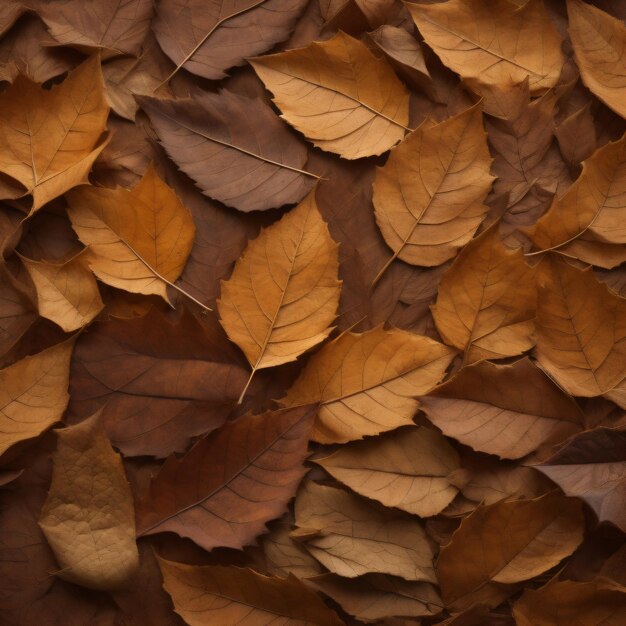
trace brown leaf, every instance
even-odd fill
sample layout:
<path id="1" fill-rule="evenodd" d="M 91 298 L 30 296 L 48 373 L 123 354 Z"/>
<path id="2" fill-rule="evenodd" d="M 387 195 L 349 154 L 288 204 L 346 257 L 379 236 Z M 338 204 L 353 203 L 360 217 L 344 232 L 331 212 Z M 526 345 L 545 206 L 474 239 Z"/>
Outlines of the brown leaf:
<path id="1" fill-rule="evenodd" d="M 142 97 L 137 100 L 150 119 L 167 153 L 187 175 L 191 177 L 205 194 L 227 205 L 243 211 L 263 210 L 299 202 L 311 188 L 317 177 L 302 169 L 307 159 L 306 147 L 277 117 L 271 108 L 258 100 L 253 100 L 224 90 L 216 94 L 206 93 L 188 100 L 170 100 Z"/>
<path id="2" fill-rule="evenodd" d="M 456 497 L 457 490 L 448 480 L 448 475 L 459 468 L 459 458 L 457 453 L 437 431 L 422 427 L 407 429 L 401 429 L 389 434 L 344 446 L 330 456 L 314 460 L 335 478 L 359 494 L 378 501 L 389 507 L 395 507 L 422 517 L 437 515 Z"/>
<path id="3" fill-rule="evenodd" d="M 31 300 L 31 294 L 27 287 L 18 282 L 4 263 L 0 263 L 0 355 L 4 355 L 20 338 L 34 322 L 37 315 L 36 308 Z"/>
<path id="4" fill-rule="evenodd" d="M 626 135 L 618 141 L 606 144 L 585 161 L 580 176 L 562 197 L 556 197 L 547 213 L 527 233 L 538 250 L 556 249 L 566 255 L 571 255 L 572 250 L 571 243 L 575 243 L 580 235 L 598 243 L 622 244 L 626 243 L 626 228 L 623 224 L 626 204 Z"/>
<path id="5" fill-rule="evenodd" d="M 191 626 L 204 626 L 210 623 L 232 626 L 275 622 L 285 626 L 341 626 L 342 622 L 333 611 L 326 607 L 320 598 L 292 575 L 285 579 L 264 576 L 251 570 L 230 566 L 209 566 L 195 567 L 158 558 L 164 580 L 164 587 L 172 597 L 176 611 Z"/>
<path id="6" fill-rule="evenodd" d="M 336 314 L 341 284 L 337 279 L 338 266 L 337 245 L 332 239 L 315 203 L 314 194 L 309 194 L 299 205 L 261 233 L 258 238 L 252 241 L 237 262 L 229 280 L 223 282 L 218 307 L 221 323 L 230 339 L 242 349 L 252 367 L 252 375 L 257 370 L 293 361 L 304 352 L 324 340 L 332 330 L 330 325 Z"/>
<path id="7" fill-rule="evenodd" d="M 440 386 L 427 397 L 420 399 L 420 405 L 428 417 L 447 436 L 452 437 L 476 450 L 506 458 L 520 458 L 535 450 L 543 444 L 558 442 L 581 430 L 584 423 L 584 416 L 573 400 L 561 392 L 543 372 L 534 366 L 529 359 L 522 359 L 511 365 L 499 365 L 483 362 L 461 369 L 454 378 Z"/>
<path id="8" fill-rule="evenodd" d="M 618 402 L 621 406 L 626 407 L 623 363 L 626 356 L 626 302 L 609 291 L 606 286 L 596 281 L 591 270 L 578 270 L 559 258 L 548 258 L 543 261 L 541 270 L 537 314 L 537 357 L 540 365 L 562 388 L 573 395 L 588 397 L 603 395 Z"/>
<path id="9" fill-rule="evenodd" d="M 544 91 L 557 83 L 565 59 L 561 51 L 562 41 L 543 5 L 542 0 L 531 0 L 519 6 L 508 0 L 496 0 L 486 3 L 481 0 L 449 0 L 445 3 L 425 4 L 407 4 L 408 8 L 426 42 L 437 54 L 445 65 L 462 76 L 487 85 L 521 83 L 528 75 L 531 93 L 536 94 Z"/>
<path id="10" fill-rule="evenodd" d="M 242 364 L 221 333 L 217 321 L 212 317 L 204 327 L 188 313 L 175 323 L 156 310 L 152 311 L 142 318 L 96 323 L 79 341 L 74 355 L 71 383 L 71 414 L 83 416 L 103 407 L 103 422 L 111 440 L 125 455 L 151 455 L 162 457 L 185 450 L 191 438 L 211 430 L 222 424 L 245 382 L 247 374 Z"/>
<path id="11" fill-rule="evenodd" d="M 322 443 L 341 443 L 386 431 L 411 423 L 418 405 L 416 397 L 427 393 L 440 381 L 454 354 L 443 345 L 431 339 L 403 331 L 379 327 L 365 333 L 345 333 L 313 355 L 285 398 L 280 401 L 283 406 L 295 406 L 317 403 L 321 404 L 311 436 L 313 440 Z"/>
<path id="12" fill-rule="evenodd" d="M 492 227 L 465 247 L 441 280 L 436 303 L 432 308 L 436 325 L 445 342 L 465 352 L 464 363 L 470 364 L 483 359 L 497 359 L 520 354 L 534 346 L 533 334 L 535 311 L 535 269 L 528 266 L 520 250 L 512 252 L 506 249 L 501 242 L 497 229 Z"/>
<path id="13" fill-rule="evenodd" d="M 306 470 L 302 464 L 307 455 L 308 434 L 313 418 L 313 410 L 307 407 L 241 417 L 201 440 L 182 458 L 169 457 L 151 484 L 149 497 L 138 506 L 138 534 L 142 536 L 169 531 L 191 539 L 206 550 L 221 547 L 241 548 L 254 542 L 257 536 L 266 531 L 265 524 L 283 513 Z"/>
<path id="14" fill-rule="evenodd" d="M 109 109 L 104 96 L 104 88 L 98 57 L 94 56 L 84 62 L 68 76 L 64 82 L 48 91 L 24 76 L 19 76 L 11 86 L 0 95 L 0 171 L 18 183 L 10 197 L 33 194 L 32 212 L 75 186 L 85 182 L 94 161 L 106 143 L 97 144 L 104 130 Z"/>
<path id="15" fill-rule="evenodd" d="M 73 47 L 83 52 L 89 53 L 95 50 L 101 50 L 104 58 L 119 55 L 137 55 L 143 40 L 150 26 L 153 10 L 152 0 L 121 0 L 117 2 L 101 2 L 97 0 L 54 0 L 40 5 L 39 13 L 46 24 L 50 33 L 60 45 Z"/>
<path id="16" fill-rule="evenodd" d="M 626 533 L 626 511 L 623 504 L 626 499 L 626 433 L 604 428 L 584 432 L 574 437 L 549 459 L 535 467 L 560 486 L 567 495 L 581 498 L 590 505 L 596 513 L 600 521 L 610 521 Z"/>
<path id="17" fill-rule="evenodd" d="M 530 579 L 546 571 L 571 554 L 582 540 L 584 525 L 580 502 L 557 495 L 547 495 L 537 499 L 501 502 L 488 506 L 482 506 L 464 520 L 449 544 L 443 547 L 437 563 L 437 573 L 445 605 L 454 611 L 463 610 L 478 601 L 492 607 L 496 606 L 510 594 L 515 583 Z"/>
<path id="18" fill-rule="evenodd" d="M 101 299 L 95 279 L 87 264 L 89 251 L 85 250 L 62 264 L 33 260 L 21 257 L 24 264 L 36 288 L 39 313 L 44 317 L 58 324 L 66 332 L 71 332 L 79 329 L 91 322 L 102 309 L 104 305 Z"/>
<path id="19" fill-rule="evenodd" d="M 570 581 L 561 581 L 555 580 L 537 590 L 526 589 L 522 597 L 512 606 L 517 626 L 570 626 L 574 623 L 578 626 L 620 626 L 626 619 L 626 597 L 622 587 L 602 581 L 581 583 Z"/>
<path id="20" fill-rule="evenodd" d="M 365 622 L 376 622 L 381 619 L 394 616 L 419 617 L 434 615 L 440 612 L 442 608 L 440 596 L 432 584 L 421 582 L 412 582 L 380 574 L 370 574 L 354 579 L 346 579 L 334 574 L 323 574 L 309 579 L 312 585 L 333 599 L 348 613 Z"/>
<path id="21" fill-rule="evenodd" d="M 67 406 L 69 398 L 67 391 L 70 359 L 75 339 L 71 339 L 31 356 L 27 357 L 0 371 L 0 455 L 15 443 L 35 437 L 60 420 Z"/>
<path id="22" fill-rule="evenodd" d="M 192 246 L 195 234 L 195 227 L 189 212 L 170 187 L 165 184 L 151 166 L 140 181 L 131 191 L 122 188 L 110 189 L 84 186 L 71 192 L 67 197 L 69 204 L 68 213 L 74 229 L 83 243 L 89 247 L 89 265 L 98 278 L 109 285 L 135 293 L 159 295 L 168 302 L 167 289 L 181 274 Z"/>
<path id="23" fill-rule="evenodd" d="M 571 168 L 575 167 L 583 161 L 589 158 L 595 151 L 597 147 L 597 139 L 593 116 L 590 109 L 590 104 L 588 103 L 561 121 L 554 130 L 562 155 Z"/>
<path id="24" fill-rule="evenodd" d="M 392 151 L 385 165 L 377 170 L 373 198 L 377 222 L 387 243 L 394 253 L 375 280 L 379 278 L 390 262 L 397 258 L 414 265 L 431 266 L 439 265 L 454 257 L 459 249 L 471 239 L 488 209 L 483 202 L 494 178 L 489 174 L 490 159 L 479 105 L 475 105 L 462 113 L 435 126 L 429 121 L 425 122 Z"/>
<path id="25" fill-rule="evenodd" d="M 284 119 L 301 132 L 318 147 L 350 159 L 381 154 L 403 139 L 408 122 L 408 92 L 385 61 L 374 56 L 364 44 L 339 31 L 330 41 L 311 43 L 308 47 L 257 58 L 251 61 L 256 72 L 274 96 L 274 101 L 281 111 Z"/>
<path id="26" fill-rule="evenodd" d="M 49 494 L 42 510 L 39 523 L 62 569 L 59 575 L 70 581 L 90 588 L 108 590 L 124 586 L 134 574 L 140 564 L 135 538 L 135 526 L 132 494 L 124 472 L 120 456 L 112 448 L 103 430 L 98 413 L 79 424 L 57 431 L 58 442 L 56 452 L 53 456 L 54 467 Z"/>
<path id="27" fill-rule="evenodd" d="M 589 4 L 580 0 L 568 0 L 567 5 L 569 20 L 569 31 L 573 46 L 577 63 L 584 83 L 597 97 L 619 115 L 626 117 L 625 95 L 626 91 L 626 62 L 623 55 L 623 49 L 626 42 L 626 27 L 622 21 Z"/>
<path id="28" fill-rule="evenodd" d="M 356 496 L 342 490 L 308 481 L 300 490 L 296 499 L 295 510 L 297 528 L 291 536 L 303 542 L 308 551 L 330 571 L 341 576 L 352 578 L 369 573 L 378 573 L 399 576 L 407 580 L 436 583 L 433 567 L 433 550 L 422 527 L 416 519 L 403 513 L 381 509 Z"/>
<path id="29" fill-rule="evenodd" d="M 156 16 L 152 26 L 161 47 L 177 66 L 202 77 L 214 80 L 223 78 L 230 68 L 243 64 L 245 59 L 264 52 L 289 36 L 300 14 L 306 6 L 306 0 L 213 0 L 208 4 L 202 0 L 164 0 L 158 4 Z"/>

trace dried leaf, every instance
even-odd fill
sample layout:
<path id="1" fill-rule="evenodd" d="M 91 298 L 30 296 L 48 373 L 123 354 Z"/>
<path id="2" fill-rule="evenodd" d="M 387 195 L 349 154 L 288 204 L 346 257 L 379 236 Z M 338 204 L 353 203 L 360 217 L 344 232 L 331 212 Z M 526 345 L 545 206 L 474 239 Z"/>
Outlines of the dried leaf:
<path id="1" fill-rule="evenodd" d="M 32 356 L 27 357 L 0 371 L 0 454 L 16 443 L 37 436 L 60 420 L 67 406 L 69 398 L 67 391 L 68 385 L 70 357 L 75 340 L 71 339 Z"/>
<path id="2" fill-rule="evenodd" d="M 306 147 L 276 116 L 269 106 L 258 100 L 253 100 L 224 90 L 217 94 L 206 93 L 191 100 L 167 100 L 143 97 L 137 100 L 148 115 L 167 153 L 187 175 L 191 177 L 205 194 L 227 205 L 243 211 L 263 210 L 299 202 L 311 188 L 317 177 L 303 169 L 307 156 Z"/>
<path id="3" fill-rule="evenodd" d="M 385 61 L 374 56 L 364 44 L 340 32 L 326 42 L 313 42 L 308 47 L 257 58 L 251 61 L 256 72 L 274 96 L 274 101 L 282 113 L 282 117 L 320 148 L 350 159 L 381 154 L 403 139 L 408 122 L 408 92 Z"/>
<path id="4" fill-rule="evenodd" d="M 306 470 L 302 464 L 307 455 L 308 432 L 313 418 L 313 410 L 307 407 L 241 417 L 228 423 L 215 433 L 201 440 L 182 458 L 169 457 L 151 483 L 149 497 L 139 505 L 137 521 L 139 537 L 169 531 L 191 539 L 206 550 L 221 547 L 241 548 L 254 542 L 256 537 L 264 532 L 266 522 L 279 517 L 284 511 Z"/>
<path id="5" fill-rule="evenodd" d="M 84 186 L 71 192 L 67 197 L 69 204 L 68 213 L 74 229 L 83 243 L 89 246 L 89 265 L 98 278 L 107 284 L 134 293 L 159 295 L 168 302 L 167 289 L 181 274 L 193 243 L 195 228 L 191 215 L 170 187 L 165 184 L 151 166 L 140 181 L 131 191 L 122 188 L 110 189 Z"/>
<path id="6" fill-rule="evenodd" d="M 496 0 L 486 3 L 481 0 L 449 0 L 443 3 L 425 4 L 407 4 L 408 8 L 426 42 L 437 54 L 445 65 L 466 78 L 488 85 L 502 85 L 522 82 L 527 76 L 532 94 L 541 93 L 557 83 L 564 61 L 561 46 L 562 41 L 541 0 L 529 0 L 520 6 L 509 0 Z"/>
<path id="7" fill-rule="evenodd" d="M 302 540 L 308 551 L 330 571 L 341 576 L 352 578 L 369 573 L 378 573 L 399 576 L 407 580 L 436 583 L 433 567 L 433 551 L 419 522 L 406 514 L 378 508 L 364 500 L 343 490 L 322 485 L 309 481 L 301 488 L 296 499 L 295 510 L 297 528 L 292 534 L 297 540 Z"/>
<path id="8" fill-rule="evenodd" d="M 622 21 L 608 14 L 596 7 L 580 0 L 568 0 L 567 5 L 569 20 L 569 31 L 573 46 L 577 63 L 584 83 L 597 97 L 619 115 L 626 118 L 626 61 L 624 57 L 624 47 L 626 43 L 626 27 Z"/>
<path id="9" fill-rule="evenodd" d="M 428 583 L 405 581 L 401 579 L 379 574 L 371 574 L 355 579 L 346 579 L 334 574 L 324 574 L 310 579 L 311 584 L 333 599 L 348 613 L 365 622 L 373 622 L 388 617 L 400 616 L 409 617 L 420 617 L 434 615 L 442 610 L 441 600 L 434 586 Z"/>
<path id="10" fill-rule="evenodd" d="M 522 597 L 514 605 L 513 610 L 517 626 L 570 626 L 574 624 L 582 626 L 620 626 L 626 619 L 626 597 L 622 587 L 601 581 L 587 582 L 560 581 L 556 580 L 539 589 L 535 590 L 527 589 Z"/>
<path id="11" fill-rule="evenodd" d="M 489 208 L 483 203 L 493 180 L 489 173 L 490 159 L 479 105 L 475 105 L 462 113 L 435 125 L 428 121 L 424 123 L 393 150 L 385 165 L 377 170 L 373 198 L 377 222 L 386 241 L 394 253 L 375 280 L 377 280 L 391 262 L 397 258 L 414 265 L 431 266 L 439 265 L 452 258 L 472 237 Z"/>
<path id="12" fill-rule="evenodd" d="M 534 366 L 529 359 L 522 359 L 511 365 L 499 365 L 483 362 L 461 369 L 454 378 L 440 386 L 428 396 L 420 400 L 421 407 L 432 422 L 447 436 L 452 437 L 476 450 L 506 458 L 520 458 L 530 453 L 543 444 L 562 441 L 583 428 L 584 417 L 574 401 L 560 391 L 544 373 Z"/>
<path id="13" fill-rule="evenodd" d="M 418 405 L 416 397 L 429 392 L 441 379 L 454 355 L 450 350 L 434 340 L 400 330 L 386 330 L 379 327 L 365 333 L 345 333 L 313 355 L 281 404 L 285 406 L 296 406 L 317 403 L 321 404 L 311 436 L 313 440 L 322 443 L 341 443 L 386 431 L 411 423 Z"/>
<path id="14" fill-rule="evenodd" d="M 105 146 L 105 142 L 98 143 L 104 130 L 109 109 L 104 94 L 104 86 L 98 58 L 94 56 L 86 61 L 70 74 L 64 82 L 48 91 L 24 76 L 18 77 L 12 85 L 0 95 L 0 171 L 15 180 L 20 185 L 4 198 L 33 194 L 32 212 L 77 185 L 87 182 L 87 175 L 95 159 Z M 7 193 L 3 186 L 2 192 Z"/>
<path id="15" fill-rule="evenodd" d="M 319 597 L 293 576 L 286 579 L 264 576 L 251 570 L 230 566 L 209 566 L 195 567 L 158 558 L 164 580 L 164 587 L 172 597 L 176 611 L 191 626 L 204 626 L 209 623 L 218 623 L 224 626 L 233 626 L 274 622 L 286 626 L 341 626 L 342 622 L 333 611 L 326 607 Z"/>
<path id="16" fill-rule="evenodd" d="M 562 388 L 573 395 L 588 397 L 603 395 L 615 400 L 622 406 L 626 406 L 623 364 L 626 358 L 626 302 L 608 290 L 606 286 L 596 281 L 591 270 L 578 270 L 559 258 L 549 258 L 543 261 L 541 270 L 537 313 L 537 357 L 540 365 Z"/>
<path id="17" fill-rule="evenodd" d="M 28 329 L 35 320 L 37 313 L 36 308 L 31 300 L 29 290 L 15 279 L 4 263 L 0 263 L 0 355 L 4 355 L 19 339 Z"/>
<path id="18" fill-rule="evenodd" d="M 51 263 L 43 261 L 37 261 L 21 257 L 23 262 L 36 288 L 39 313 L 44 317 L 58 324 L 67 333 L 81 328 L 93 320 L 102 309 L 104 305 L 101 299 L 95 279 L 88 266 L 86 260 L 89 250 L 80 253 L 64 263 Z"/>
<path id="19" fill-rule="evenodd" d="M 339 299 L 340 283 L 337 279 L 338 266 L 337 247 L 319 213 L 314 197 L 311 193 L 294 209 L 273 225 L 262 231 L 258 238 L 252 241 L 237 262 L 230 279 L 222 283 L 221 297 L 218 301 L 220 320 L 230 339 L 242 349 L 252 367 L 252 373 L 259 369 L 276 366 L 296 359 L 299 355 L 324 340 L 331 331 L 330 324 L 335 317 Z"/>
<path id="20" fill-rule="evenodd" d="M 344 446 L 330 456 L 314 460 L 335 478 L 359 494 L 378 501 L 389 507 L 395 507 L 422 517 L 428 517 L 440 513 L 454 498 L 458 491 L 446 477 L 459 468 L 459 458 L 457 453 L 437 431 L 422 428 L 401 429 L 389 434 Z"/>
<path id="21" fill-rule="evenodd" d="M 58 440 L 57 451 L 53 456 L 54 466 L 50 491 L 43 507 L 39 523 L 62 569 L 59 575 L 70 581 L 90 588 L 107 590 L 121 587 L 127 583 L 139 566 L 139 557 L 135 539 L 135 527 L 132 494 L 124 472 L 120 456 L 114 451 L 104 433 L 98 413 L 76 425 L 57 431 Z"/>
<path id="22" fill-rule="evenodd" d="M 562 488 L 567 495 L 581 498 L 589 504 L 596 513 L 600 521 L 610 521 L 626 533 L 626 510 L 623 505 L 626 498 L 626 433 L 605 428 L 600 428 L 582 433 L 573 438 L 549 459 L 536 467 Z"/>
<path id="23" fill-rule="evenodd" d="M 477 601 L 492 607 L 496 606 L 511 593 L 513 584 L 530 579 L 546 571 L 571 554 L 582 540 L 584 525 L 580 502 L 558 495 L 547 495 L 534 500 L 503 502 L 480 507 L 463 521 L 449 544 L 442 548 L 437 565 L 437 573 L 445 606 L 454 611 L 464 610 Z"/>
<path id="24" fill-rule="evenodd" d="M 437 328 L 447 344 L 465 351 L 464 362 L 470 364 L 483 359 L 495 359 L 518 355 L 534 346 L 533 334 L 535 311 L 535 269 L 528 266 L 521 251 L 509 251 L 502 245 L 497 229 L 492 227 L 465 247 L 441 280 L 436 303 L 432 309 Z"/>

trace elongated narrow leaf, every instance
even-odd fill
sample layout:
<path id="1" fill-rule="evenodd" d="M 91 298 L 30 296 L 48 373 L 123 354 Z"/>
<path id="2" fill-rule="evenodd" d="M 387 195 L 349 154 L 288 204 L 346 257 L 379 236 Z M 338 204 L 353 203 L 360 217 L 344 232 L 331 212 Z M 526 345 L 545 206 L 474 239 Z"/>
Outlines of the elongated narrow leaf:
<path id="1" fill-rule="evenodd" d="M 330 325 L 335 317 L 340 294 L 340 283 L 337 278 L 338 268 L 337 246 L 331 238 L 326 224 L 322 219 L 312 193 L 294 209 L 273 225 L 262 231 L 258 238 L 252 241 L 237 262 L 230 279 L 222 283 L 222 291 L 218 306 L 221 322 L 230 339 L 242 349 L 254 371 L 295 360 L 302 353 L 324 340 L 331 331 Z"/>
<path id="2" fill-rule="evenodd" d="M 257 58 L 251 62 L 257 73 L 274 96 L 274 100 L 286 120 L 321 149 L 336 153 L 347 159 L 354 159 L 383 153 L 403 138 L 408 122 L 408 92 L 385 61 L 374 56 L 364 44 L 339 31 L 332 39 L 321 43 L 313 42 L 308 47 Z"/>
<path id="3" fill-rule="evenodd" d="M 265 524 L 283 513 L 305 472 L 303 462 L 307 455 L 307 442 L 314 411 L 307 407 L 243 417 L 224 426 L 195 445 L 188 454 L 180 459 L 171 456 L 151 483 L 149 497 L 140 504 L 138 512 L 138 532 L 140 536 L 169 531 L 191 539 L 206 550 L 221 547 L 241 548 L 254 542 L 256 537 L 266 531 Z"/>
<path id="4" fill-rule="evenodd" d="M 93 56 L 71 73 L 63 83 L 48 91 L 21 75 L 0 97 L 0 171 L 19 183 L 12 196 L 33 195 L 32 212 L 38 209 L 45 203 L 61 195 L 76 185 L 87 182 L 87 174 L 106 143 L 97 144 L 104 130 L 109 109 L 104 94 L 104 86 L 98 58 Z"/>
<path id="5" fill-rule="evenodd" d="M 449 0 L 443 3 L 407 5 L 412 16 L 427 44 L 433 48 L 444 64 L 465 78 L 474 79 L 487 85 L 498 85 L 522 82 L 528 76 L 531 93 L 539 93 L 555 85 L 564 62 L 561 46 L 562 41 L 541 0 L 529 0 L 521 5 L 509 0 Z"/>
<path id="6" fill-rule="evenodd" d="M 567 5 L 569 20 L 569 31 L 573 46 L 577 63 L 584 83 L 592 92 L 619 115 L 626 118 L 626 60 L 623 49 L 626 45 L 626 27 L 622 21 L 592 5 L 581 0 L 568 0 Z"/>
<path id="7" fill-rule="evenodd" d="M 0 371 L 0 454 L 15 443 L 35 437 L 60 420 L 68 404 L 69 396 L 67 392 L 69 375 L 69 365 L 74 341 L 70 340 L 26 358 Z"/>
<path id="8" fill-rule="evenodd" d="M 193 179 L 206 195 L 242 211 L 263 210 L 301 201 L 317 178 L 302 169 L 307 159 L 306 147 L 263 101 L 246 98 L 224 90 L 217 94 L 206 93 L 191 100 L 166 100 L 144 97 L 137 100 L 148 115 L 166 151 L 182 170 Z"/>
<path id="9" fill-rule="evenodd" d="M 40 524 L 62 568 L 60 573 L 63 578 L 90 588 L 108 590 L 122 587 L 128 582 L 139 566 L 139 558 L 135 537 L 135 526 L 132 494 L 124 472 L 120 456 L 114 451 L 104 432 L 98 413 L 77 425 L 57 431 L 58 442 L 57 449 L 53 457 L 54 467 L 50 491 L 41 513 Z"/>
<path id="10" fill-rule="evenodd" d="M 202 77 L 214 80 L 223 78 L 230 68 L 242 64 L 246 58 L 265 52 L 279 42 L 287 38 L 299 15 L 306 6 L 306 0 L 203 0 L 163 0 L 158 3 L 153 28 L 160 45 L 164 51 L 177 66 Z"/>
<path id="11" fill-rule="evenodd" d="M 480 507 L 463 521 L 449 544 L 443 547 L 437 563 L 437 574 L 446 606 L 455 611 L 467 608 L 475 602 L 482 602 L 494 607 L 510 594 L 511 585 L 534 577 L 549 569 L 571 554 L 582 540 L 584 524 L 580 502 L 573 499 L 567 499 L 560 495 L 548 495 L 534 500 L 502 502 L 490 506 Z"/>
<path id="12" fill-rule="evenodd" d="M 210 623 L 228 626 L 277 623 L 286 626 L 341 626 L 342 622 L 332 610 L 328 608 L 318 596 L 295 577 L 282 578 L 265 576 L 252 570 L 229 566 L 191 566 L 159 558 L 159 564 L 164 580 L 164 587 L 171 596 L 177 613 L 191 626 L 205 626 Z"/>
<path id="13" fill-rule="evenodd" d="M 401 429 L 389 434 L 344 446 L 330 456 L 316 459 L 316 463 L 320 465 L 335 478 L 359 494 L 378 501 L 387 506 L 399 508 L 422 517 L 426 517 L 438 514 L 452 501 L 458 492 L 448 479 L 449 475 L 460 467 L 458 454 L 438 431 L 422 428 Z"/>
<path id="14" fill-rule="evenodd" d="M 433 339 L 398 330 L 385 330 L 380 327 L 364 333 L 345 333 L 324 347 L 309 360 L 302 373 L 281 402 L 283 406 L 295 406 L 316 403 L 321 403 L 311 438 L 322 443 L 340 443 L 373 435 L 411 423 L 418 405 L 416 397 L 427 393 L 440 381 L 453 356 L 453 352 Z"/>
<path id="15" fill-rule="evenodd" d="M 497 228 L 492 227 L 464 248 L 454 263 L 442 278 L 433 314 L 438 329 L 446 343 L 465 351 L 465 363 L 472 363 L 484 359 L 502 358 L 519 354 L 531 348 L 534 344 L 533 333 L 535 313 L 535 269 L 528 266 L 520 250 L 512 252 L 505 248 L 500 239 Z"/>
<path id="16" fill-rule="evenodd" d="M 458 115 L 435 125 L 427 121 L 405 139 L 391 154 L 385 165 L 377 170 L 373 199 L 377 222 L 386 241 L 394 253 L 393 257 L 414 265 L 431 266 L 439 265 L 454 257 L 459 249 L 471 239 L 487 211 L 484 201 L 493 180 L 489 170 L 491 162 L 483 126 L 480 105 L 475 105 Z"/>
<path id="17" fill-rule="evenodd" d="M 135 293 L 159 295 L 168 301 L 167 286 L 178 278 L 182 272 L 193 243 L 195 228 L 191 215 L 170 187 L 165 184 L 151 167 L 137 185 L 130 191 L 122 188 L 110 189 L 84 186 L 68 195 L 68 213 L 74 229 L 83 243 L 89 246 L 89 265 L 99 279 L 112 286 Z"/>

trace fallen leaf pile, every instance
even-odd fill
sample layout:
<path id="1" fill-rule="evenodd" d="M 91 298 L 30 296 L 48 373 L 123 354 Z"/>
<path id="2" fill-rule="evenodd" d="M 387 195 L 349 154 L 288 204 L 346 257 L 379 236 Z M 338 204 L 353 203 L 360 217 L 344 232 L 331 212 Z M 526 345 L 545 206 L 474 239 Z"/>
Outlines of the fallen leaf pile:
<path id="1" fill-rule="evenodd" d="M 626 0 L 2 0 L 0 9 L 0 626 L 445 626 L 624 626 L 626 617 Z"/>

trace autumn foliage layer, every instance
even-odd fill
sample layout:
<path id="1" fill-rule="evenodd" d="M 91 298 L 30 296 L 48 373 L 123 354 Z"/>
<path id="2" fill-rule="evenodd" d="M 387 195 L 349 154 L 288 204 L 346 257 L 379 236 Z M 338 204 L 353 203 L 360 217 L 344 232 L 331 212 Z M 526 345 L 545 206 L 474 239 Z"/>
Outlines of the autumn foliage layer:
<path id="1" fill-rule="evenodd" d="M 445 626 L 624 626 L 626 617 L 626 0 L 1 0 L 0 19 L 0 626 Z"/>

